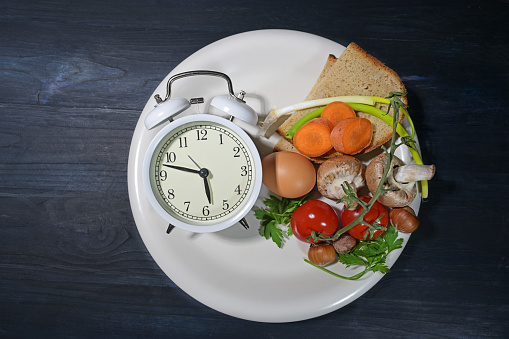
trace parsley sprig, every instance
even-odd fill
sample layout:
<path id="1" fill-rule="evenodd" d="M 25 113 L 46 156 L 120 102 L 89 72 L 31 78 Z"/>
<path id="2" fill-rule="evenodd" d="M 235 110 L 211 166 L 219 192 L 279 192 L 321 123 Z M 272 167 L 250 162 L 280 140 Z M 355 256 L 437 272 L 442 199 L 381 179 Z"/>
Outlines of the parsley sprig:
<path id="1" fill-rule="evenodd" d="M 381 236 L 369 241 L 359 241 L 357 245 L 348 253 L 339 255 L 339 261 L 344 264 L 348 268 L 352 266 L 362 265 L 365 267 L 363 271 L 350 277 L 342 276 L 323 267 L 315 265 L 306 259 L 304 261 L 336 277 L 349 280 L 357 280 L 369 272 L 380 272 L 384 274 L 390 272 L 390 270 L 386 265 L 386 260 L 389 253 L 402 247 L 403 239 L 398 237 L 398 233 L 392 225 L 389 225 L 388 230 Z"/>
<path id="2" fill-rule="evenodd" d="M 263 201 L 266 208 L 255 209 L 255 215 L 257 219 L 261 220 L 261 227 L 259 231 L 260 235 L 265 237 L 267 239 L 272 239 L 280 249 L 282 247 L 285 236 L 292 236 L 292 231 L 289 225 L 293 212 L 305 202 L 311 199 L 312 195 L 309 194 L 302 197 L 293 199 L 283 197 L 279 198 L 273 195 Z M 283 230 L 286 226 L 285 235 L 283 234 Z"/>

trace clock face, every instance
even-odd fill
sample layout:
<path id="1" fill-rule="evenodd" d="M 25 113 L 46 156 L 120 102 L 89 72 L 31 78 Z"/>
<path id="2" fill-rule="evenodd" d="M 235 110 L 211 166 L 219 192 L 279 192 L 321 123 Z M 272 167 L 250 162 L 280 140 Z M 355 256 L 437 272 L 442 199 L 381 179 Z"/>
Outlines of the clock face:
<path id="1" fill-rule="evenodd" d="M 223 124 L 212 121 L 193 121 L 181 125 L 173 129 L 162 138 L 153 150 L 149 168 L 150 186 L 158 203 L 168 215 L 181 222 L 197 226 L 204 226 L 215 225 L 236 216 L 245 206 L 255 189 L 255 177 L 262 174 L 256 172 L 255 159 L 250 148 L 242 137 L 232 129 Z M 242 214 L 235 222 L 243 218 Z"/>

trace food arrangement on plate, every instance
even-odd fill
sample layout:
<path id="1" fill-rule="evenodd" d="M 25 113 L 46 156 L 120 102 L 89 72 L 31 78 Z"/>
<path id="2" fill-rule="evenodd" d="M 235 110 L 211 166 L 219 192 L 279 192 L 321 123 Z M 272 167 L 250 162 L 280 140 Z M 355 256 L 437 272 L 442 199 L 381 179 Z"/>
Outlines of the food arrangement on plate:
<path id="1" fill-rule="evenodd" d="M 385 273 L 390 270 L 385 264 L 388 253 L 402 246 L 403 239 L 398 239 L 398 232 L 411 233 L 417 229 L 420 221 L 410 205 L 418 195 L 419 182 L 423 199 L 428 195 L 427 183 L 434 175 L 436 166 L 423 164 L 414 140 L 415 132 L 412 121 L 406 109 L 408 103 L 404 84 L 395 72 L 352 42 L 338 59 L 330 54 L 321 73 L 304 102 L 271 111 L 263 121 L 261 132 L 264 136 L 284 115 L 291 115 L 274 131 L 281 136 L 272 153 L 263 158 L 263 183 L 273 194 L 263 202 L 265 207 L 255 211 L 256 216 L 261 222 L 260 235 L 275 242 L 281 248 L 285 237 L 292 236 L 310 244 L 306 262 L 338 277 L 353 280 L 358 279 L 369 271 Z M 350 266 L 362 265 L 366 268 L 361 272 L 349 277 L 339 275 L 324 267 L 337 262 Z M 398 147 L 407 147 L 413 158 L 413 163 L 405 163 L 394 154 Z M 378 150 L 382 152 L 367 161 L 361 155 Z M 412 130 L 411 136 L 400 124 L 407 118 Z M 342 204 L 339 218 L 332 204 Z"/>
<path id="2" fill-rule="evenodd" d="M 307 33 L 284 30 L 263 30 L 242 33 L 217 41 L 195 52 L 176 67 L 158 87 L 153 94 L 168 92 L 168 82 L 172 77 L 190 70 L 213 70 L 227 74 L 235 84 L 246 90 L 245 103 L 260 115 L 272 110 L 258 126 L 234 122 L 248 134 L 263 161 L 264 182 L 253 207 L 244 215 L 250 229 L 237 226 L 210 233 L 190 232 L 178 227 L 172 228 L 151 206 L 143 180 L 143 160 L 152 141 L 165 127 L 147 131 L 144 121 L 158 103 L 153 96 L 147 102 L 133 135 L 128 162 L 128 183 L 131 208 L 138 230 L 152 257 L 173 283 L 199 302 L 223 313 L 248 320 L 267 322 L 288 322 L 313 318 L 341 308 L 360 297 L 380 280 L 384 274 L 365 274 L 372 271 L 387 272 L 398 258 L 410 237 L 401 227 L 407 227 L 409 232 L 417 227 L 419 220 L 407 211 L 409 206 L 419 213 L 420 196 L 427 197 L 427 181 L 414 178 L 407 183 L 401 183 L 401 177 L 414 171 L 413 164 L 422 165 L 417 137 L 405 108 L 407 103 L 402 82 L 394 72 L 353 43 L 347 48 L 333 41 Z M 209 98 L 224 94 L 222 80 L 220 89 L 211 77 L 187 85 L 183 79 L 172 93 L 172 100 L 202 97 Z M 334 133 L 334 141 L 320 143 L 326 149 L 319 155 L 306 152 L 317 149 L 306 139 L 316 131 L 323 138 L 341 122 L 335 120 L 338 115 L 341 120 L 371 122 L 372 134 L 358 129 L 353 122 L 343 122 L 344 128 Z M 369 188 L 385 175 L 389 181 L 408 186 L 409 190 L 395 189 L 371 193 Z M 411 203 L 402 207 L 392 207 L 382 199 L 386 195 L 403 192 Z M 205 179 L 195 175 L 198 187 L 189 191 L 201 193 L 199 198 L 208 201 Z M 396 156 L 406 165 L 385 173 L 387 158 Z M 372 180 L 368 178 L 368 166 L 379 156 Z M 313 212 L 318 210 L 324 225 L 313 224 Z M 211 109 L 211 103 L 193 106 L 198 112 Z M 355 225 L 366 219 L 369 226 L 348 228 L 351 219 Z M 190 112 L 169 125 L 198 116 Z M 394 133 L 394 104 L 399 115 Z M 371 197 L 376 195 L 383 208 L 379 209 Z M 366 137 L 370 143 L 357 153 L 355 148 L 366 143 Z M 182 167 L 193 168 L 197 165 L 190 161 Z M 309 263 L 332 274 L 323 274 Z M 300 128 L 315 118 L 311 127 Z M 362 239 L 353 238 L 354 228 Z M 384 229 L 387 217 L 393 221 Z M 305 88 L 314 85 L 307 96 Z M 323 70 L 320 63 L 327 55 Z M 367 213 L 363 206 L 373 206 Z M 412 223 L 405 223 L 406 218 L 414 219 Z M 335 122 L 325 124 L 328 117 Z M 272 183 L 267 175 L 272 171 Z M 280 248 L 265 238 L 274 240 Z M 336 279 L 335 275 L 348 279 Z"/>

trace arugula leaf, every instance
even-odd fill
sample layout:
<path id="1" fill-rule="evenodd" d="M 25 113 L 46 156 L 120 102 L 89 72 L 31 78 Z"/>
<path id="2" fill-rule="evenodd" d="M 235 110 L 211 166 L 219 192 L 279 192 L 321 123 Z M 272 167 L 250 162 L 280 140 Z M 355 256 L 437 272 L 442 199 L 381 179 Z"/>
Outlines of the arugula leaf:
<path id="1" fill-rule="evenodd" d="M 259 234 L 267 239 L 272 239 L 280 249 L 283 244 L 285 236 L 288 237 L 294 234 L 293 233 L 289 224 L 294 211 L 305 202 L 311 199 L 312 195 L 309 194 L 302 197 L 293 199 L 287 198 L 278 198 L 273 195 L 265 199 L 263 203 L 266 207 L 266 208 L 255 209 L 255 217 L 260 220 L 261 227 L 259 231 Z M 285 234 L 283 232 L 284 227 L 286 227 Z"/>

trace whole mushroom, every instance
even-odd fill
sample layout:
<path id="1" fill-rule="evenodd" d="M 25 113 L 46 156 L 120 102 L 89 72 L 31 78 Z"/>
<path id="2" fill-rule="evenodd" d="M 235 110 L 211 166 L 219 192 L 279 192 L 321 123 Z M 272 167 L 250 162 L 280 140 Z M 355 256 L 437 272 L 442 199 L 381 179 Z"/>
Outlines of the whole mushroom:
<path id="1" fill-rule="evenodd" d="M 389 207 L 402 207 L 411 203 L 417 195 L 417 182 L 423 180 L 429 180 L 434 176 L 435 170 L 435 165 L 405 165 L 402 160 L 394 156 L 383 187 L 385 189 L 396 188 L 396 190 L 391 191 L 381 194 L 377 200 L 382 204 Z M 380 182 L 387 163 L 387 154 L 383 152 L 373 159 L 366 169 L 366 183 L 371 193 L 374 194 Z"/>
<path id="2" fill-rule="evenodd" d="M 365 181 L 364 177 L 365 173 L 365 167 L 360 160 L 354 157 L 346 155 L 338 155 L 323 162 L 317 170 L 317 187 L 319 192 L 325 197 L 334 200 L 338 200 L 342 198 L 346 195 L 342 187 L 342 185 L 345 181 L 349 183 L 352 188 L 356 191 L 365 185 Z M 350 209 L 354 209 L 358 206 L 350 206 Z"/>

